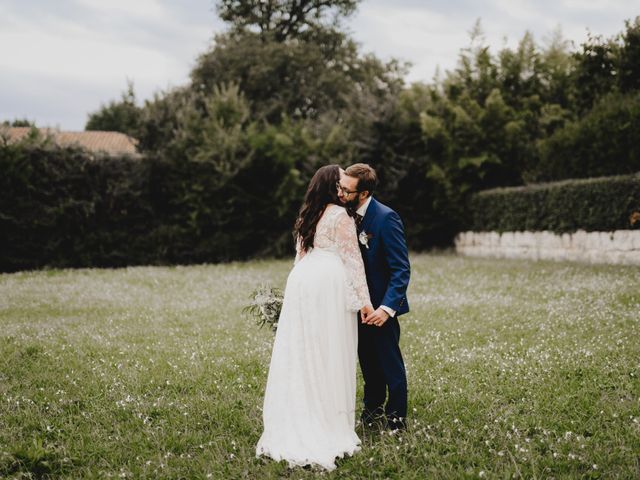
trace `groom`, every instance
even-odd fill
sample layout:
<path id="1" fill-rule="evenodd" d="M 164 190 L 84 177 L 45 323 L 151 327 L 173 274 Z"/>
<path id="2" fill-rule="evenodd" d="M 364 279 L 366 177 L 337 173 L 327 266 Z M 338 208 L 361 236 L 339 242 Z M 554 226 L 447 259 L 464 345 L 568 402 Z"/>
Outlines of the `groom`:
<path id="1" fill-rule="evenodd" d="M 358 344 L 358 354 L 364 381 L 364 407 L 361 418 L 365 426 L 382 418 L 389 429 L 402 429 L 406 427 L 407 401 L 407 384 L 405 368 L 399 345 L 400 329 L 398 317 L 409 311 L 406 295 L 410 277 L 410 268 L 403 226 L 398 214 L 372 197 L 377 183 L 376 171 L 367 164 L 358 163 L 348 167 L 339 182 L 338 195 L 343 204 L 356 213 L 356 221 L 361 252 L 363 257 L 371 301 L 376 309 L 359 323 Z"/>

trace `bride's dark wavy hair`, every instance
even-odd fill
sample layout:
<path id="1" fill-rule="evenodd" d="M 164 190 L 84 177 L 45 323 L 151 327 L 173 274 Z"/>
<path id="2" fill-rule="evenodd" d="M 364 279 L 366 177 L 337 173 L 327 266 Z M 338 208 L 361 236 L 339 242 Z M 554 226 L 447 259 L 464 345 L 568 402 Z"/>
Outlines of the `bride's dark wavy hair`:
<path id="1" fill-rule="evenodd" d="M 302 250 L 307 251 L 313 247 L 316 229 L 318 223 L 327 205 L 330 204 L 342 205 L 338 197 L 336 184 L 340 181 L 340 167 L 337 165 L 327 165 L 318 169 L 312 178 L 307 189 L 304 200 L 294 227 L 293 233 L 294 239 L 300 238 Z"/>

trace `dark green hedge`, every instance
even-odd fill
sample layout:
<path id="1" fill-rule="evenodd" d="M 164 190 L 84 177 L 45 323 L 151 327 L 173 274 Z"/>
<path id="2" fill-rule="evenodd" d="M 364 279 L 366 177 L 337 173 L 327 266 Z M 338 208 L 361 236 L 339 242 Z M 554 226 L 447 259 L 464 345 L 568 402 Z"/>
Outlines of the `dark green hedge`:
<path id="1" fill-rule="evenodd" d="M 306 182 L 298 164 L 260 150 L 234 174 L 226 176 L 209 163 L 171 161 L 161 158 L 97 157 L 79 149 L 38 146 L 0 145 L 0 272 L 49 267 L 114 267 L 145 264 L 185 264 L 239 260 L 267 255 L 290 254 L 292 249 L 291 228 Z M 638 228 L 640 221 L 630 225 L 631 214 L 640 211 L 640 174 L 635 175 L 570 181 L 480 192 L 471 198 L 468 228 L 480 231 L 541 230 L 564 231 Z M 422 245 L 416 236 L 431 237 L 424 233 L 425 225 L 433 227 L 433 211 L 418 219 L 403 211 L 411 248 Z M 422 192 L 418 189 L 397 188 L 396 208 L 413 204 L 397 192 Z"/>
<path id="2" fill-rule="evenodd" d="M 4 271 L 52 266 L 63 267 L 92 266 L 124 266 L 134 257 L 141 263 L 150 260 L 152 255 L 147 234 L 152 228 L 152 209 L 149 183 L 150 163 L 127 157 L 117 158 L 95 158 L 78 149 L 38 148 L 24 148 L 17 146 L 0 147 L 0 268 Z"/>
<path id="3" fill-rule="evenodd" d="M 631 219 L 634 212 L 640 212 L 640 174 L 566 181 L 518 187 L 494 189 L 481 192 L 472 196 L 470 203 L 470 216 L 469 229 L 476 231 L 539 231 L 546 230 L 559 233 L 576 231 L 580 229 L 588 231 L 610 231 L 620 229 L 639 228 L 640 224 Z"/>
<path id="4" fill-rule="evenodd" d="M 178 163 L 156 158 L 98 157 L 78 149 L 49 147 L 26 147 L 18 145 L 0 145 L 0 272 L 49 267 L 113 267 L 144 264 L 176 264 L 217 262 L 249 258 L 253 256 L 278 254 L 292 249 L 291 228 L 301 193 L 291 179 L 294 168 L 258 155 L 229 181 L 210 164 L 191 162 Z"/>

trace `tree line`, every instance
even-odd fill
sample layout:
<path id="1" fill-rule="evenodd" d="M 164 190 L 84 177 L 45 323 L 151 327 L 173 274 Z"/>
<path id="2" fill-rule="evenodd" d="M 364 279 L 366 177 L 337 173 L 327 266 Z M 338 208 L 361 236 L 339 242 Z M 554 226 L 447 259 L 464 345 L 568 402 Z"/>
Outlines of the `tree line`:
<path id="1" fill-rule="evenodd" d="M 457 67 L 430 82 L 407 85 L 403 80 L 407 66 L 398 61 L 383 62 L 371 54 L 365 54 L 343 28 L 343 20 L 354 12 L 359 1 L 277 1 L 219 1 L 218 13 L 230 28 L 216 36 L 210 48 L 199 56 L 188 84 L 159 94 L 137 107 L 132 85 L 119 101 L 110 103 L 91 115 L 86 129 L 120 130 L 138 138 L 142 151 L 178 162 L 206 162 L 219 173 L 218 189 L 234 185 L 240 176 L 254 177 L 249 191 L 270 192 L 264 200 L 276 203 L 290 221 L 309 175 L 321 164 L 366 161 L 379 171 L 382 182 L 381 197 L 395 207 L 412 227 L 407 230 L 414 249 L 449 244 L 453 235 L 464 225 L 468 195 L 483 189 L 553 180 L 629 173 L 640 170 L 640 17 L 626 23 L 624 31 L 610 39 L 592 35 L 577 50 L 557 32 L 541 47 L 528 32 L 515 47 L 492 52 L 485 41 L 479 21 L 472 30 L 469 46 L 460 52 Z M 282 172 L 271 178 L 257 174 L 263 169 Z"/>
<path id="2" fill-rule="evenodd" d="M 471 194 L 485 189 L 565 179 L 624 174 L 640 171 L 640 17 L 627 21 L 623 30 L 609 39 L 593 35 L 576 48 L 557 32 L 542 46 L 527 32 L 515 47 L 492 51 L 485 41 L 479 20 L 471 32 L 469 46 L 460 51 L 457 67 L 427 82 L 405 83 L 408 66 L 397 60 L 385 62 L 363 51 L 344 28 L 344 20 L 355 12 L 359 0 L 225 0 L 217 2 L 217 12 L 228 26 L 197 59 L 187 84 L 156 94 L 139 106 L 132 84 L 119 99 L 106 104 L 90 115 L 85 129 L 122 131 L 136 138 L 147 161 L 155 162 L 151 184 L 159 209 L 154 219 L 175 242 L 195 242 L 208 237 L 207 251 L 229 251 L 216 260 L 290 252 L 291 227 L 309 177 L 321 164 L 367 162 L 377 168 L 381 181 L 379 196 L 403 216 L 410 246 L 415 249 L 450 245 L 456 232 L 470 225 L 468 203 Z"/>

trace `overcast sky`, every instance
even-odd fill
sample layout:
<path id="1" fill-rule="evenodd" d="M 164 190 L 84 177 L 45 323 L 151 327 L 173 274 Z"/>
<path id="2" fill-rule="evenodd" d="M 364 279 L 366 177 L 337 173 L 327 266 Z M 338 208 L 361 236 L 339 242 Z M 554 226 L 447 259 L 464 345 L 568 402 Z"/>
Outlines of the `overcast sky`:
<path id="1" fill-rule="evenodd" d="M 128 81 L 132 79 L 139 101 L 150 98 L 155 92 L 186 83 L 197 55 L 207 49 L 214 35 L 225 28 L 216 16 L 214 0 L 13 0 L 1 0 L 0 5 L 0 121 L 26 117 L 41 126 L 59 127 L 66 130 L 83 130 L 88 114 L 110 100 L 119 98 Z M 459 51 L 468 44 L 469 32 L 480 17 L 485 35 L 494 52 L 506 45 L 514 46 L 527 29 L 541 45 L 559 26 L 565 38 L 578 45 L 586 39 L 588 31 L 608 37 L 624 30 L 624 21 L 640 14 L 640 0 L 393 0 L 364 0 L 347 26 L 364 51 L 371 52 L 386 60 L 393 57 L 413 63 L 407 81 L 431 81 L 438 65 L 442 71 L 454 69 Z"/>

